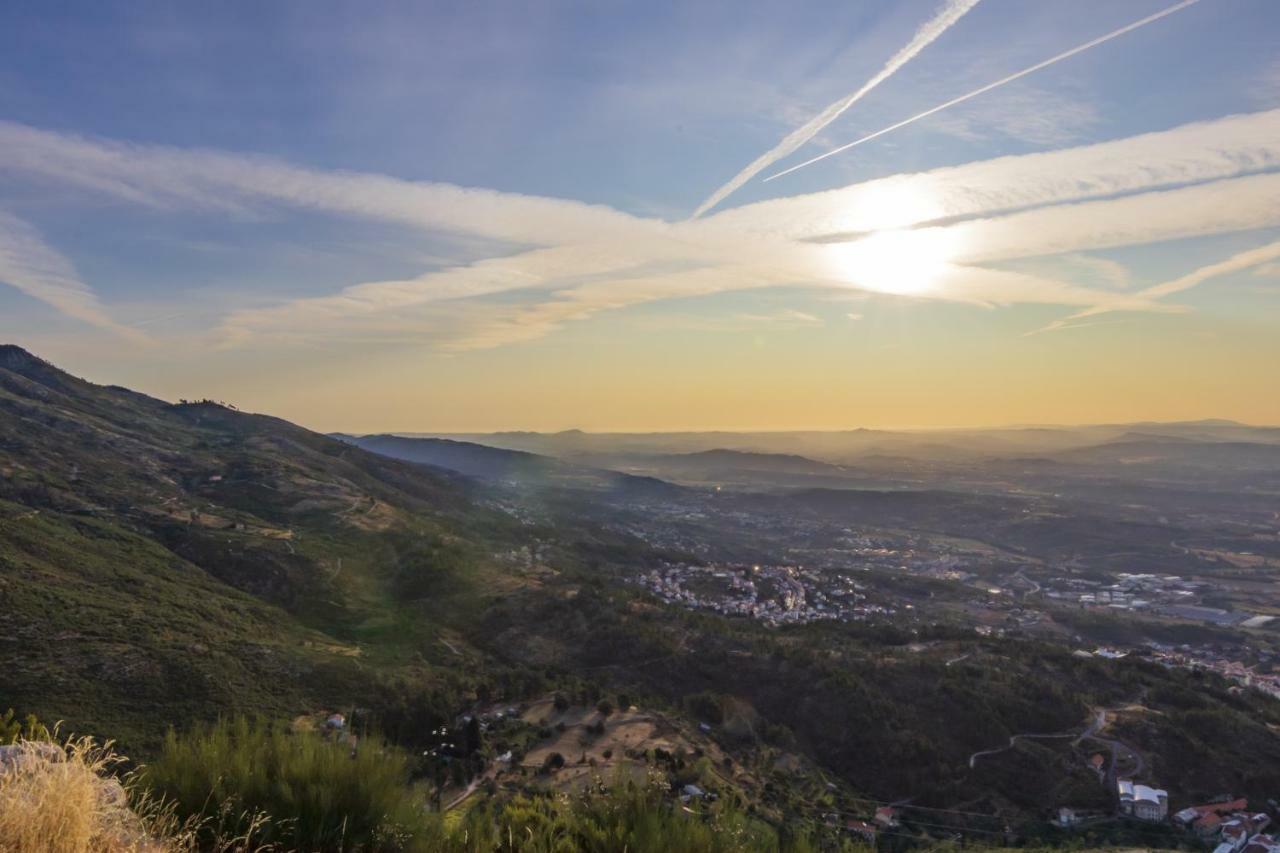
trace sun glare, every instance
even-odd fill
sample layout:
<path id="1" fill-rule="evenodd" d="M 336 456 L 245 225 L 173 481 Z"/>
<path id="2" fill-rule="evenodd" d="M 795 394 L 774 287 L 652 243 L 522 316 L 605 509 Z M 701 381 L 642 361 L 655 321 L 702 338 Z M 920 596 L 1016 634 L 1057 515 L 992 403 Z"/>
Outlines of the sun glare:
<path id="1" fill-rule="evenodd" d="M 945 217 L 947 212 L 934 191 L 921 184 L 921 179 L 914 177 L 906 181 L 892 179 L 881 182 L 874 182 L 861 188 L 857 196 L 857 203 L 837 218 L 838 230 L 849 232 L 866 232 L 905 228 Z"/>
<path id="2" fill-rule="evenodd" d="M 828 249 L 831 264 L 837 277 L 858 287 L 879 292 L 903 295 L 925 294 L 934 291 L 956 253 L 955 236 L 944 229 L 882 231 L 854 242 L 830 245 Z"/>

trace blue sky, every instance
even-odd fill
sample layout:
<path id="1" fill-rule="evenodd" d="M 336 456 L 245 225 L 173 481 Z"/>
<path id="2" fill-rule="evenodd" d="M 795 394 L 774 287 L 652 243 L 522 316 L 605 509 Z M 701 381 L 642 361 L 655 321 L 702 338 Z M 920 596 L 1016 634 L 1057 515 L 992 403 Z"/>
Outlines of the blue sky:
<path id="1" fill-rule="evenodd" d="M 1279 266 L 1265 251 L 1280 238 L 1280 219 L 1267 199 L 1280 150 L 1280 5 L 1268 0 L 1203 0 L 1061 63 L 771 183 L 759 179 L 1167 7 L 1173 0 L 979 0 L 848 110 L 692 225 L 682 221 L 721 184 L 822 110 L 864 84 L 953 1 L 823 3 L 8 3 L 0 14 L 0 254 L 0 334 L 88 375 L 173 397 L 210 393 L 326 428 L 680 427 L 774 425 L 729 367 L 705 362 L 705 335 L 743 359 L 766 348 L 782 372 L 813 370 L 808 342 L 824 339 L 834 387 L 853 399 L 881 399 L 865 375 L 880 351 L 915 349 L 921 375 L 889 372 L 894 380 L 931 388 L 958 342 L 981 341 L 968 368 L 974 388 L 1041 346 L 1054 366 L 1083 365 L 1082 354 L 1149 351 L 1174 353 L 1180 339 L 1230 336 L 1244 351 L 1214 351 L 1215 370 L 1261 376 L 1277 356 Z M 1005 198 L 1033 177 L 1069 184 L 1079 150 L 1242 114 L 1251 120 L 1131 145 L 1129 173 L 1105 174 L 1086 192 Z M 1057 407 L 1027 386 L 984 420 L 1082 420 L 1138 413 L 1125 389 L 1091 389 L 1082 373 Z M 825 413 L 817 392 L 794 406 L 794 426 L 974 422 L 976 408 L 926 418 L 891 395 L 870 414 L 862 404 Z M 1280 419 L 1280 408 L 1221 394 L 1200 397 L 1213 413 L 1160 397 L 1152 416 L 1216 415 Z M 635 395 L 602 417 L 581 389 L 586 354 Z M 653 403 L 671 382 L 689 382 L 705 412 Z M 493 400 L 530 387 L 543 390 L 537 406 L 505 416 Z M 1238 257 L 1238 261 L 1166 296 L 1142 291 Z M 1126 388 L 1174 389 L 1174 378 L 1146 365 Z M 407 384 L 437 388 L 406 405 L 391 398 Z M 1176 206 L 1203 214 L 1135 229 Z M 1146 155 L 1167 157 L 1161 177 L 1142 183 Z M 830 221 L 855 222 L 841 249 Z M 359 418 L 338 402 L 358 393 L 365 402 Z M 915 173 L 939 176 L 920 185 L 893 181 Z M 305 400 L 293 389 L 328 376 Z M 666 364 L 653 345 L 688 355 Z M 1200 194 L 1154 197 L 1187 186 Z M 451 186 L 492 192 L 455 196 Z M 1072 223 L 1105 222 L 1094 234 Z"/>

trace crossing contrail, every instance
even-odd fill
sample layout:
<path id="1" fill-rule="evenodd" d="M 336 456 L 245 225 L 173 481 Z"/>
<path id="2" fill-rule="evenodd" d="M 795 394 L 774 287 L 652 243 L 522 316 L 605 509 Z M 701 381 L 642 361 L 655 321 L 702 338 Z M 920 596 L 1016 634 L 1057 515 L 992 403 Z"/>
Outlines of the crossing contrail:
<path id="1" fill-rule="evenodd" d="M 990 91 L 1135 30 L 1197 3 L 1200 0 L 1183 0 L 1160 11 L 1031 66 L 878 131 L 769 176 L 764 181 L 770 181 L 869 141 Z"/>
<path id="2" fill-rule="evenodd" d="M 714 207 L 768 166 L 794 152 L 866 94 L 896 72 L 977 4 L 980 0 L 949 0 L 938 13 L 918 30 L 909 43 L 896 53 L 881 70 L 854 93 L 832 104 L 805 124 L 793 131 L 773 148 L 755 160 L 717 190 L 700 205 L 690 218 L 695 219 Z"/>
<path id="3" fill-rule="evenodd" d="M 1137 293 L 1136 297 L 1156 299 L 1187 290 L 1213 278 L 1258 267 L 1265 263 L 1280 259 L 1280 240 L 1257 248 L 1238 253 L 1220 262 L 1200 267 L 1181 277 L 1149 287 Z M 1064 329 L 1078 328 L 1086 324 L 1073 323 L 1072 321 L 1113 312 L 1108 306 L 1094 306 L 1051 323 L 1023 336 Z"/>

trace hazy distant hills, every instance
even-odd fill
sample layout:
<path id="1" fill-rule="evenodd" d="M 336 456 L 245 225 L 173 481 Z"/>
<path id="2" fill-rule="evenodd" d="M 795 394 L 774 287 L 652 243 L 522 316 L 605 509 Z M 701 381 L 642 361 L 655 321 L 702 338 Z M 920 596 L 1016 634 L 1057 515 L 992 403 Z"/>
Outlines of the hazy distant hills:
<path id="1" fill-rule="evenodd" d="M 1099 445 L 1059 453 L 1053 457 L 1060 462 L 1085 465 L 1122 465 L 1200 467 L 1218 469 L 1280 470 L 1280 444 L 1236 441 L 1212 441 L 1175 437 L 1152 436 L 1130 433 L 1120 440 Z"/>
<path id="2" fill-rule="evenodd" d="M 984 429 L 803 431 L 775 432 L 592 433 L 575 430 L 556 433 L 511 432 L 435 436 L 568 459 L 585 458 L 598 463 L 610 456 L 622 463 L 637 462 L 636 455 L 687 455 L 718 451 L 803 457 L 814 462 L 840 466 L 856 465 L 869 457 L 908 459 L 923 462 L 962 462 L 985 458 L 1047 456 L 1107 444 L 1134 440 L 1138 437 L 1205 443 L 1242 443 L 1280 445 L 1280 427 L 1262 427 L 1217 420 L 1174 423 L 1140 423 L 1067 427 L 1019 427 Z M 707 465 L 690 457 L 686 467 Z"/>
<path id="3" fill-rule="evenodd" d="M 353 436 L 344 434 L 335 437 L 366 450 L 394 458 L 433 466 L 484 480 L 533 488 L 556 487 L 615 491 L 637 496 L 643 493 L 658 494 L 674 492 L 676 487 L 650 477 L 638 476 L 566 461 L 534 453 L 450 439 L 409 437 L 392 435 Z"/>
<path id="4" fill-rule="evenodd" d="M 555 463 L 598 471 L 606 469 L 688 485 L 753 489 L 796 488 L 1005 490 L 1012 487 L 1056 493 L 1062 491 L 1083 495 L 1108 483 L 1144 481 L 1143 489 L 1155 483 L 1222 494 L 1241 489 L 1269 491 L 1280 487 L 1280 428 L 1250 426 L 1220 419 L 1178 423 L 1142 423 L 1061 427 L 1024 427 L 978 430 L 794 432 L 590 433 L 575 430 L 557 433 L 507 432 L 431 439 L 441 444 L 412 458 L 468 473 L 519 471 L 522 477 L 565 476 Z M 478 445 L 521 456 L 485 458 Z"/>

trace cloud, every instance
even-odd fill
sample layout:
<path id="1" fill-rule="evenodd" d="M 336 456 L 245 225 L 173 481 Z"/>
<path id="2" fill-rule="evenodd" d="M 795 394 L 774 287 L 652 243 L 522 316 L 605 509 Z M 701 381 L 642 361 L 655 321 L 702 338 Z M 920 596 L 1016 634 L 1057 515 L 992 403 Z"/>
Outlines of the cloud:
<path id="1" fill-rule="evenodd" d="M 916 173 L 894 175 L 838 189 L 754 203 L 719 213 L 702 221 L 703 225 L 794 240 L 826 239 L 882 229 L 1131 193 L 1167 186 L 1198 183 L 1280 168 L 1280 109 L 1187 124 L 1171 129 L 1056 151 L 1003 157 Z"/>
<path id="2" fill-rule="evenodd" d="M 825 322 L 815 315 L 794 309 L 783 309 L 767 313 L 737 313 L 720 316 L 690 315 L 668 315 L 645 318 L 641 323 L 646 329 L 662 331 L 687 331 L 691 332 L 728 333 L 754 331 L 793 331 L 824 326 Z"/>
<path id="3" fill-rule="evenodd" d="M 868 93 L 899 70 L 954 24 L 977 4 L 978 0 L 947 0 L 937 13 L 917 31 L 907 45 L 902 48 L 871 78 L 853 93 L 835 102 L 788 135 L 774 147 L 756 159 L 713 193 L 691 215 L 695 220 L 717 205 L 757 174 L 772 164 L 796 151 Z"/>
<path id="4" fill-rule="evenodd" d="M 1009 138 L 1044 147 L 1064 145 L 1076 141 L 1100 121 L 1099 111 L 1092 103 L 1029 85 L 1005 92 L 998 100 L 972 103 L 969 108 L 936 118 L 931 124 L 932 130 L 968 141 L 980 141 L 1001 137 Z"/>
<path id="5" fill-rule="evenodd" d="M 1220 262 L 1201 267 L 1181 277 L 1142 290 L 1141 295 L 1154 298 L 1158 298 L 1187 290 L 1213 278 L 1275 262 L 1280 256 L 1280 240 L 1257 248 L 1238 253 Z"/>
<path id="6" fill-rule="evenodd" d="M 109 316 L 90 287 L 79 278 L 71 262 L 46 244 L 37 230 L 23 220 L 0 209 L 0 281 L 52 307 L 67 316 L 137 342 L 146 340 L 141 332 L 119 324 Z"/>
<path id="7" fill-rule="evenodd" d="M 952 225 L 928 227 L 917 231 L 947 233 L 960 248 L 956 260 L 973 263 L 1150 243 L 1188 237 L 1280 225 L 1280 173 L 1248 176 L 1118 198 L 1073 203 L 1022 211 L 999 217 L 970 220 Z"/>
<path id="8" fill-rule="evenodd" d="M 1280 240 L 1235 254 L 1222 261 L 1200 267 L 1182 276 L 1144 289 L 1137 294 L 1138 298 L 1157 299 L 1185 291 L 1212 279 L 1233 273 L 1253 269 L 1255 273 L 1276 266 L 1276 260 L 1280 258 Z M 1121 309 L 1112 306 L 1098 305 L 1053 322 L 1039 331 L 1050 331 L 1080 326 L 1075 321 Z"/>
<path id="9" fill-rule="evenodd" d="M 348 172 L 324 172 L 264 158 L 85 139 L 0 122 L 0 171 L 65 184 L 158 209 L 196 209 L 225 215 L 276 214 L 287 207 L 446 232 L 483 240 L 452 266 L 403 279 L 362 282 L 331 293 L 229 312 L 208 338 L 221 346 L 318 344 L 334 341 L 431 340 L 442 348 L 463 349 L 529 340 L 598 313 L 652 301 L 764 287 L 825 289 L 833 293 L 875 292 L 986 305 L 1034 303 L 1134 311 L 1179 310 L 1147 295 L 1118 292 L 1122 270 L 1072 256 L 1093 250 L 1280 223 L 1280 175 L 1264 173 L 1280 166 L 1280 109 L 1053 152 L 1002 158 L 869 181 L 837 190 L 746 205 L 694 221 L 664 222 L 578 202 Z M 1012 259 L 1067 254 L 1070 266 L 1095 265 L 1083 283 L 1058 280 L 1044 264 L 1033 270 L 990 268 Z"/>
<path id="10" fill-rule="evenodd" d="M 1010 83 L 1144 26 L 1197 3 L 1200 0 L 1179 0 L 1181 1 L 1160 11 L 1089 41 L 993 82 L 894 124 L 767 177 L 765 181 L 770 181 L 872 140 Z"/>
<path id="11" fill-rule="evenodd" d="M 303 209 L 396 223 L 444 233 L 463 234 L 512 244 L 555 245 L 569 232 L 587 240 L 647 230 L 659 232 L 667 226 L 659 220 L 635 217 L 602 205 L 437 183 L 408 181 L 378 174 L 307 169 L 267 157 L 124 143 L 55 133 L 8 122 L 0 122 L 0 170 L 40 177 L 152 207 L 242 212 L 277 203 Z"/>

